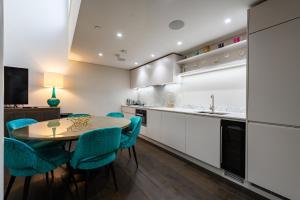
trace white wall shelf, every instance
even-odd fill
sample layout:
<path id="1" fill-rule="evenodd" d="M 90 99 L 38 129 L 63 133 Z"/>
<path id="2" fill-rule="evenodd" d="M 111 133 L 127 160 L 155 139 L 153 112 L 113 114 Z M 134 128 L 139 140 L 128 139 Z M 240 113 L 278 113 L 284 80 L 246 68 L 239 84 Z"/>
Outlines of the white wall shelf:
<path id="1" fill-rule="evenodd" d="M 202 67 L 198 69 L 184 72 L 179 74 L 179 76 L 183 77 L 184 76 L 189 76 L 198 74 L 207 73 L 209 72 L 222 70 L 227 69 L 239 67 L 245 66 L 246 68 L 246 64 L 247 64 L 245 59 L 240 60 L 236 61 L 235 61 L 223 64 L 215 65 L 213 65 Z"/>
<path id="2" fill-rule="evenodd" d="M 242 40 L 240 42 L 228 45 L 222 48 L 220 48 L 213 50 L 209 51 L 209 52 L 198 55 L 181 60 L 176 63 L 178 64 L 185 64 L 197 61 L 205 58 L 208 57 L 215 55 L 220 54 L 227 52 L 231 50 L 242 48 L 247 46 L 247 40 Z"/>

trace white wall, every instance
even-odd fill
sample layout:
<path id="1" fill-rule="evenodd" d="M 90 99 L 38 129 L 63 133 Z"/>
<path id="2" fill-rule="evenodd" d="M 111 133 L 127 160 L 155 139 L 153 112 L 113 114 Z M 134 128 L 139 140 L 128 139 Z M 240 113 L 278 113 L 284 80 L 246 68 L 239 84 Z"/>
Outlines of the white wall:
<path id="1" fill-rule="evenodd" d="M 79 11 L 80 10 L 81 0 L 68 0 L 70 4 L 69 11 L 69 32 L 68 36 L 69 36 L 68 40 L 69 44 L 69 51 L 70 51 L 72 44 L 73 39 L 76 27 Z"/>
<path id="2" fill-rule="evenodd" d="M 67 72 L 68 66 L 68 0 L 45 0 L 41 1 L 31 0 L 22 1 L 16 0 L 4 0 L 4 65 L 18 67 L 29 68 L 29 104 L 37 106 L 45 105 L 44 99 L 39 98 L 42 96 L 50 96 L 49 91 L 43 87 L 43 72 L 48 71 L 63 73 Z"/>
<path id="3" fill-rule="evenodd" d="M 140 89 L 136 92 L 140 100 L 151 105 L 162 106 L 166 106 L 169 100 L 174 100 L 177 107 L 186 107 L 202 109 L 208 109 L 211 102 L 210 95 L 215 94 L 215 103 L 217 111 L 238 112 L 245 112 L 246 108 L 246 66 L 243 67 L 235 68 L 212 72 L 190 76 L 182 77 L 181 84 L 172 84 L 164 86 L 150 87 Z"/>
<path id="4" fill-rule="evenodd" d="M 125 103 L 126 99 L 132 96 L 133 91 L 130 88 L 130 78 L 128 70 L 114 68 L 74 61 L 70 61 L 70 66 L 65 77 L 65 89 L 59 91 L 66 93 L 63 100 L 62 98 L 62 106 L 66 112 L 85 113 L 90 113 L 94 115 L 102 115 L 112 111 L 120 111 L 120 105 Z"/>

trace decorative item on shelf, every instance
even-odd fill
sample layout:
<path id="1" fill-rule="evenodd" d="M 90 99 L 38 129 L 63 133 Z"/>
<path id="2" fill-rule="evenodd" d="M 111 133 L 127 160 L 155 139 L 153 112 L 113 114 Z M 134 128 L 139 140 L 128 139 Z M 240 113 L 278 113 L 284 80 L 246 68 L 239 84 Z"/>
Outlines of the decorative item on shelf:
<path id="1" fill-rule="evenodd" d="M 47 87 L 52 87 L 52 97 L 46 101 L 50 107 L 57 107 L 59 105 L 60 101 L 60 100 L 56 98 L 56 88 L 63 88 L 63 86 L 64 78 L 62 74 L 55 73 L 51 72 L 45 72 L 44 75 L 44 86 Z"/>
<path id="2" fill-rule="evenodd" d="M 204 46 L 206 47 L 201 48 L 200 52 L 202 53 L 206 53 L 210 51 L 210 46 Z"/>
<path id="3" fill-rule="evenodd" d="M 235 37 L 232 39 L 233 43 L 237 43 L 240 42 L 240 37 L 238 36 L 239 37 Z"/>
<path id="4" fill-rule="evenodd" d="M 202 53 L 201 52 L 200 50 L 195 50 L 197 51 L 192 52 L 190 56 L 191 57 L 196 56 Z"/>
<path id="5" fill-rule="evenodd" d="M 220 43 L 216 46 L 218 46 L 218 48 L 223 48 L 224 46 L 224 42 Z"/>

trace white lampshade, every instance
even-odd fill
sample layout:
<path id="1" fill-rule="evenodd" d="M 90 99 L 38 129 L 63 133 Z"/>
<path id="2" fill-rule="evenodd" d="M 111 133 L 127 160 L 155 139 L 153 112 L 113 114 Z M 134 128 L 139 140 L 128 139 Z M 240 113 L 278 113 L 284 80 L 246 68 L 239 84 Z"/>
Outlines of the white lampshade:
<path id="1" fill-rule="evenodd" d="M 48 87 L 63 88 L 64 78 L 64 76 L 62 74 L 50 72 L 45 72 L 44 75 L 44 87 Z"/>

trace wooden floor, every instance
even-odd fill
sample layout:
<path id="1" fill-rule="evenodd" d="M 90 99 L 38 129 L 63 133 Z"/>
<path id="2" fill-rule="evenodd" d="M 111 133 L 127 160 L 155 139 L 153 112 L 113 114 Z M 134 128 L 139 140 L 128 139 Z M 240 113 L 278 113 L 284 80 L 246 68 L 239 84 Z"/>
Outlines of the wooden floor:
<path id="1" fill-rule="evenodd" d="M 158 200 L 162 199 L 171 200 L 187 199 L 208 200 L 250 200 L 265 199 L 257 195 L 231 183 L 226 180 L 188 162 L 180 159 L 143 140 L 139 140 L 136 147 L 140 165 L 137 170 L 133 158 L 129 159 L 128 151 L 123 150 L 119 155 L 115 165 L 117 178 L 119 187 L 119 191 L 115 193 L 112 178 L 105 176 L 104 169 L 98 171 L 89 182 L 90 187 L 88 194 L 88 199 L 123 200 L 123 199 L 134 200 Z M 79 183 L 79 197 L 76 195 L 75 188 L 71 185 L 66 184 L 61 177 L 65 172 L 65 168 L 60 168 L 55 171 L 55 179 L 53 184 L 47 185 L 43 175 L 34 176 L 30 187 L 29 200 L 39 200 L 54 199 L 58 200 L 65 199 L 84 199 L 84 188 L 83 182 Z M 22 199 L 23 178 L 17 178 L 10 195 L 8 199 Z M 5 170 L 5 189 L 9 179 L 8 172 Z"/>

